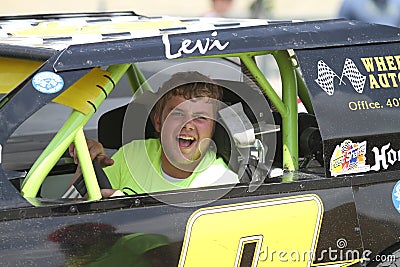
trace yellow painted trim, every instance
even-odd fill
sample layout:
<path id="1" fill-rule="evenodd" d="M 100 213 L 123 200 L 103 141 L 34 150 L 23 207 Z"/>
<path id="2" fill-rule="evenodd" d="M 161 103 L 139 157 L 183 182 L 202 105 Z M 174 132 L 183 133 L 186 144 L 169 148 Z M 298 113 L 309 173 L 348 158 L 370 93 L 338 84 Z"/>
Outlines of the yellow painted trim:
<path id="1" fill-rule="evenodd" d="M 124 32 L 131 32 L 155 30 L 170 28 L 181 27 L 186 24 L 177 19 L 169 19 L 171 20 L 147 21 L 119 22 L 102 22 L 82 25 L 84 26 L 77 25 L 76 21 L 60 21 L 44 22 L 40 23 L 36 26 L 23 29 L 10 33 L 14 36 L 19 37 L 27 36 L 32 37 L 36 36 L 41 38 L 50 37 L 94 34 L 102 35 L 101 34 Z"/>
<path id="2" fill-rule="evenodd" d="M 89 102 L 94 104 L 97 98 L 101 94 L 105 93 L 101 90 L 110 80 L 104 76 L 112 77 L 110 76 L 112 75 L 108 72 L 99 68 L 93 68 L 89 73 L 84 76 L 52 101 L 72 108 L 86 115 L 94 108 Z"/>
<path id="3" fill-rule="evenodd" d="M 31 74 L 43 64 L 43 62 L 26 60 L 10 58 L 0 57 L 0 94 L 7 94 L 23 81 Z"/>
<path id="4" fill-rule="evenodd" d="M 72 108 L 86 115 L 93 107 L 89 102 L 94 103 L 99 95 L 100 94 L 104 94 L 101 89 L 110 81 L 105 76 L 111 77 L 110 73 L 99 68 L 94 68 L 88 73 L 53 100 L 53 102 L 61 104 Z M 15 88 L 26 79 L 41 66 L 43 62 L 18 59 L 2 57 L 0 57 L 0 94 L 7 94 Z"/>
<path id="5" fill-rule="evenodd" d="M 241 266 L 241 259 L 252 260 L 246 264 L 253 267 L 277 266 L 322 267 L 322 266 L 341 267 L 350 266 L 362 260 L 358 259 L 346 261 L 329 262 L 321 264 L 313 264 L 316 258 L 316 251 L 324 209 L 322 200 L 315 194 L 302 195 L 226 205 L 199 209 L 192 214 L 188 220 L 179 263 L 179 267 L 222 266 L 231 266 L 236 267 Z M 253 250 L 244 252 L 245 243 L 253 243 Z M 242 253 L 246 253 L 246 258 L 242 257 Z"/>

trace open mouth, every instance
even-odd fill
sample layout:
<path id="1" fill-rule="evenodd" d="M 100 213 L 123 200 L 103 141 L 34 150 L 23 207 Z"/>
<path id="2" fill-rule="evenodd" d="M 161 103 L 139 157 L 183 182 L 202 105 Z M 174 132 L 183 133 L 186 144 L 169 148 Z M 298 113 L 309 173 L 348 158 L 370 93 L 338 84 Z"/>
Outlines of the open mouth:
<path id="1" fill-rule="evenodd" d="M 196 142 L 196 138 L 192 136 L 180 135 L 179 135 L 177 139 L 180 148 L 184 148 L 186 149 L 192 147 L 192 145 Z"/>

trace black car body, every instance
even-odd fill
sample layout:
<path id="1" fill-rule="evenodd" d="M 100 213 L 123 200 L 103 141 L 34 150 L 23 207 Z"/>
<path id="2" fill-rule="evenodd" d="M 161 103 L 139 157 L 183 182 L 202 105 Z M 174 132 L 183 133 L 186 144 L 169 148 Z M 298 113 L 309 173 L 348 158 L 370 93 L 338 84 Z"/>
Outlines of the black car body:
<path id="1" fill-rule="evenodd" d="M 400 30 L 392 27 L 342 20 L 287 22 L 193 18 L 144 17 L 131 12 L 63 14 L 8 17 L 0 18 L 1 91 L 3 96 L 0 102 L 0 139 L 2 158 L 0 171 L 1 225 L 0 262 L 5 266 L 298 266 L 326 266 L 397 265 L 400 246 L 400 171 L 399 107 Z M 254 111 L 252 120 L 278 125 L 279 133 L 266 134 L 267 150 L 266 166 L 283 171 L 280 175 L 265 174 L 260 181 L 245 181 L 234 186 L 217 186 L 102 199 L 94 170 L 88 155 L 81 155 L 80 164 L 88 174 L 85 178 L 89 199 L 63 199 L 55 191 L 64 190 L 77 168 L 66 151 L 71 142 L 85 148 L 85 135 L 96 138 L 97 133 L 84 127 L 92 116 L 101 111 L 101 104 L 125 73 L 137 99 L 147 102 L 136 93 L 158 79 L 140 70 L 140 64 L 146 62 L 157 67 L 167 62 L 185 67 L 204 65 L 212 74 L 218 64 L 238 75 L 224 84 L 245 83 L 242 73 L 257 87 L 255 96 L 239 101 Z M 40 108 L 52 105 L 51 101 L 65 105 L 70 115 L 58 130 L 41 131 L 51 120 L 41 116 L 35 121 L 41 125 L 36 133 L 28 133 L 32 126 L 21 132 L 21 125 L 38 111 L 47 116 L 52 111 Z M 280 72 L 283 97 L 278 96 L 255 59 L 271 54 Z M 146 113 L 133 111 L 142 134 L 146 125 L 141 117 Z M 121 138 L 122 130 L 108 126 L 106 135 L 115 134 Z M 298 113 L 298 98 L 302 101 L 309 113 Z M 230 59 L 229 63 L 214 63 L 221 58 Z M 122 143 L 110 140 L 110 149 Z M 250 86 L 239 89 L 238 94 L 255 87 Z M 257 98 L 261 99 L 265 106 L 258 105 Z M 105 135 L 99 129 L 98 138 Z M 122 105 L 119 101 L 112 109 Z"/>

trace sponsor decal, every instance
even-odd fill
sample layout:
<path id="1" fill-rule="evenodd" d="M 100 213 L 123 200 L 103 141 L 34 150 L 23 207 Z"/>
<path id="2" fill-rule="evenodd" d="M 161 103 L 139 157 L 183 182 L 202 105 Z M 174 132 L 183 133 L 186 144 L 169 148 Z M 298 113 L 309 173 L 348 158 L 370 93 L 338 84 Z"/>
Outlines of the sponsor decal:
<path id="1" fill-rule="evenodd" d="M 371 96 L 365 95 L 367 87 L 372 90 L 392 88 L 395 89 L 400 87 L 400 55 L 389 55 L 385 56 L 379 56 L 363 57 L 356 59 L 345 58 L 342 71 L 332 69 L 324 60 L 318 60 L 317 64 L 317 78 L 313 80 L 328 96 L 332 96 L 340 87 L 349 83 L 357 94 L 357 98 L 348 100 L 347 107 L 351 112 L 372 112 L 381 110 L 394 109 L 400 108 L 400 97 L 395 96 L 391 96 L 387 98 L 372 99 Z M 336 79 L 338 79 L 338 84 Z"/>
<path id="2" fill-rule="evenodd" d="M 389 55 L 385 56 L 379 56 L 363 57 L 358 60 L 359 68 L 353 59 L 345 58 L 345 60 L 341 74 L 334 70 L 322 60 L 317 61 L 317 79 L 314 80 L 321 88 L 324 91 L 329 95 L 333 95 L 335 90 L 334 81 L 335 78 L 339 79 L 339 85 L 343 84 L 347 85 L 343 78 L 346 77 L 356 92 L 362 94 L 366 86 L 366 81 L 369 81 L 369 89 L 398 88 L 400 83 L 400 55 Z M 362 71 L 359 70 L 363 67 Z"/>
<path id="3" fill-rule="evenodd" d="M 400 213 L 400 181 L 398 181 L 395 185 L 392 192 L 392 201 L 394 206 L 399 213 Z"/>
<path id="4" fill-rule="evenodd" d="M 336 146 L 330 161 L 330 167 L 331 175 L 334 176 L 356 173 L 366 172 L 370 170 L 370 166 L 366 164 L 366 150 L 367 142 L 365 141 L 359 143 L 355 143 L 350 140 L 344 140 L 341 144 Z"/>
<path id="5" fill-rule="evenodd" d="M 365 141 L 358 143 L 354 143 L 350 140 L 346 140 L 336 147 L 330 161 L 330 169 L 332 177 L 345 174 L 358 173 L 372 171 L 377 171 L 386 170 L 400 161 L 400 150 L 393 149 L 389 143 L 380 147 L 373 147 L 372 151 L 374 155 L 374 165 L 366 165 L 366 148 L 367 142 Z"/>
<path id="6" fill-rule="evenodd" d="M 334 78 L 338 78 L 340 81 L 339 85 L 342 84 L 347 84 L 343 81 L 343 77 L 347 77 L 356 92 L 361 94 L 364 89 L 366 78 L 359 70 L 352 59 L 346 58 L 345 61 L 342 72 L 340 76 L 333 71 L 323 60 L 318 60 L 317 70 L 318 76 L 315 82 L 329 95 L 333 95 L 335 90 L 334 85 Z"/>
<path id="7" fill-rule="evenodd" d="M 396 71 L 400 70 L 400 55 L 389 55 L 385 56 L 377 56 L 361 58 L 361 60 L 366 71 L 371 74 L 368 75 L 370 89 L 379 89 L 384 88 L 399 87 L 400 78 L 399 75 L 400 73 L 396 72 Z M 373 73 L 378 72 L 378 75 Z"/>
<path id="8" fill-rule="evenodd" d="M 352 59 L 346 57 L 340 77 L 337 71 L 335 71 L 327 64 L 323 60 L 319 60 L 317 64 L 317 79 L 314 81 L 329 95 L 333 95 L 335 91 L 334 81 L 335 77 L 339 79 L 339 85 L 343 84 L 346 85 L 343 79 L 347 77 L 356 92 L 360 94 L 364 91 L 367 79 L 368 80 L 370 89 L 394 88 L 398 88 L 400 83 L 400 73 L 398 72 L 400 69 L 400 55 L 389 55 L 385 56 L 378 56 L 364 57 L 360 58 L 361 63 L 366 75 L 361 72 L 360 69 Z"/>
<path id="9" fill-rule="evenodd" d="M 162 36 L 162 41 L 164 45 L 166 58 L 171 59 L 179 58 L 184 54 L 190 55 L 196 51 L 203 55 L 209 51 L 215 48 L 221 51 L 225 49 L 229 44 L 229 42 L 221 43 L 217 38 L 216 40 L 217 34 L 216 30 L 210 34 L 212 38 L 207 38 L 203 41 L 199 39 L 194 41 L 187 39 L 183 39 L 181 43 L 179 48 L 172 51 L 169 39 L 169 35 L 166 34 Z"/>
<path id="10" fill-rule="evenodd" d="M 391 148 L 390 147 L 390 143 L 388 143 L 380 148 L 374 147 L 371 152 L 374 152 L 375 159 L 375 163 L 371 168 L 371 170 L 378 171 L 382 168 L 386 170 L 390 165 L 394 165 L 396 163 L 400 161 L 400 150 L 397 151 Z"/>
<path id="11" fill-rule="evenodd" d="M 60 91 L 64 87 L 64 83 L 63 78 L 59 75 L 53 72 L 48 71 L 44 71 L 37 74 L 33 77 L 32 82 L 33 87 L 38 91 L 43 93 L 50 94 L 56 93 Z"/>

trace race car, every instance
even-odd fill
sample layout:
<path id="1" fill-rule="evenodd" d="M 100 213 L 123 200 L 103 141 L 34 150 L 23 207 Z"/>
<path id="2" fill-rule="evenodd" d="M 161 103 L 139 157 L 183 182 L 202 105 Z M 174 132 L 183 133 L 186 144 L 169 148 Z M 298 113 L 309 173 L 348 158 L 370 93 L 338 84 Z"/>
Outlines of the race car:
<path id="1" fill-rule="evenodd" d="M 400 30 L 394 27 L 344 20 L 296 21 L 276 21 L 248 19 L 148 17 L 131 12 L 101 12 L 0 17 L 0 94 L 0 185 L 1 225 L 0 262 L 5 266 L 397 266 L 400 262 L 400 160 L 399 117 L 400 99 L 397 91 L 400 83 Z M 86 139 L 91 138 L 101 142 L 110 155 L 129 141 L 153 136 L 154 130 L 150 116 L 161 84 L 174 73 L 189 70 L 198 71 L 212 78 L 224 91 L 224 111 L 233 111 L 230 118 L 220 111 L 213 139 L 218 153 L 239 176 L 240 183 L 103 198 L 100 190 L 108 179 L 89 154 Z M 79 166 L 83 173 L 79 184 L 70 184 L 78 168 L 68 151 L 73 142 L 78 151 Z M 242 132 L 251 133 L 250 139 L 233 138 Z M 299 101 L 304 105 L 306 112 L 298 112 Z"/>

